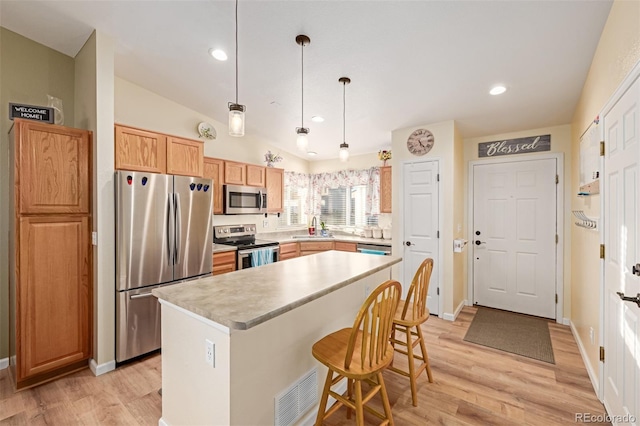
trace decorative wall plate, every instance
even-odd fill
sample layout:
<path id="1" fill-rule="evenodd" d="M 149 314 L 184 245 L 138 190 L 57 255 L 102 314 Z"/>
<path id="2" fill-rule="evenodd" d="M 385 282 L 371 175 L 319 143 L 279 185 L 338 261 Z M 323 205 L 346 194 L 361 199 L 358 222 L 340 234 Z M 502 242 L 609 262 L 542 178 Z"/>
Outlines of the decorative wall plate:
<path id="1" fill-rule="evenodd" d="M 197 128 L 198 130 L 199 136 L 206 139 L 215 139 L 217 135 L 215 128 L 210 124 L 205 122 L 200 122 L 202 123 L 199 123 Z"/>

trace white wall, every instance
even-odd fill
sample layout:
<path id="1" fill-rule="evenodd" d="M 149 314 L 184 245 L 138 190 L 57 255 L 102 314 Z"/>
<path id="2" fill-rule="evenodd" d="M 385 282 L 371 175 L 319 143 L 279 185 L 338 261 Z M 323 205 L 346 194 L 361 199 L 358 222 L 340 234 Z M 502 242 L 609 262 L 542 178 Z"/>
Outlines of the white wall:
<path id="1" fill-rule="evenodd" d="M 392 131 L 392 145 L 393 157 L 391 161 L 392 166 L 393 194 L 392 216 L 393 226 L 392 236 L 393 240 L 392 250 L 395 256 L 404 256 L 403 236 L 404 220 L 402 212 L 403 204 L 403 189 L 401 185 L 403 168 L 403 163 L 413 161 L 427 161 L 436 159 L 440 160 L 440 198 L 443 202 L 439 209 L 442 213 L 440 235 L 442 249 L 440 253 L 441 261 L 440 284 L 443 310 L 440 315 L 452 315 L 454 311 L 454 281 L 453 252 L 454 226 L 459 224 L 454 222 L 454 202 L 455 174 L 462 171 L 456 171 L 454 159 L 455 135 L 455 123 L 450 121 L 440 123 L 426 124 Z M 421 157 L 414 156 L 407 150 L 406 143 L 408 138 L 412 132 L 420 128 L 429 129 L 434 136 L 435 142 L 430 152 Z M 401 266 L 393 266 L 394 279 L 403 279 L 403 286 L 407 286 L 412 277 L 402 277 Z"/>
<path id="2" fill-rule="evenodd" d="M 93 230 L 97 233 L 98 243 L 93 252 L 94 312 L 94 341 L 93 360 L 98 366 L 113 365 L 115 354 L 115 262 L 114 254 L 115 242 L 113 203 L 114 199 L 113 185 L 114 163 L 113 95 L 114 91 L 114 41 L 104 34 L 94 32 L 76 57 L 75 69 L 76 75 L 75 89 L 77 106 L 75 117 L 78 126 L 93 131 Z"/>

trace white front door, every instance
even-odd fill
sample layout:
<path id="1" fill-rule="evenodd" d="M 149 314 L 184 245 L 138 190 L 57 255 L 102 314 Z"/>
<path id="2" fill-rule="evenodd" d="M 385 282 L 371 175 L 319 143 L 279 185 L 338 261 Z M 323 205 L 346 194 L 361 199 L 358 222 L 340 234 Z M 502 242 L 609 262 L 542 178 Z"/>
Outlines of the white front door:
<path id="1" fill-rule="evenodd" d="M 439 290 L 438 225 L 439 221 L 438 164 L 435 160 L 424 162 L 406 163 L 403 167 L 404 203 L 403 207 L 404 225 L 404 272 L 403 295 L 408 291 L 412 279 L 422 261 L 427 258 L 434 258 L 434 267 L 431 275 L 428 296 L 428 308 L 431 314 L 439 315 Z"/>
<path id="2" fill-rule="evenodd" d="M 549 318 L 556 318 L 556 188 L 557 160 L 552 158 L 475 165 L 473 171 L 474 198 L 473 213 L 473 240 L 471 244 L 473 255 L 474 303 L 485 306 Z"/>
<path id="3" fill-rule="evenodd" d="M 605 351 L 604 376 L 604 402 L 609 414 L 613 416 L 622 416 L 615 423 L 640 424 L 640 306 L 632 302 L 622 300 L 618 293 L 631 297 L 640 297 L 640 272 L 633 273 L 640 268 L 640 203 L 640 126 L 639 122 L 640 80 L 636 79 L 632 86 L 603 118 L 605 145 L 604 188 L 605 246 L 604 273 L 604 343 Z"/>

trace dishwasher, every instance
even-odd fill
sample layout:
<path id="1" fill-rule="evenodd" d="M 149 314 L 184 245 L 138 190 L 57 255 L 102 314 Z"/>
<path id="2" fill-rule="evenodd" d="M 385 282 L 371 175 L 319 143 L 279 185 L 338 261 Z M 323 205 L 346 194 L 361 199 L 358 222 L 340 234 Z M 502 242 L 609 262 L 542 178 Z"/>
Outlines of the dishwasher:
<path id="1" fill-rule="evenodd" d="M 391 255 L 391 247 L 382 245 L 371 244 L 361 243 L 357 243 L 357 251 L 361 253 L 377 255 Z"/>

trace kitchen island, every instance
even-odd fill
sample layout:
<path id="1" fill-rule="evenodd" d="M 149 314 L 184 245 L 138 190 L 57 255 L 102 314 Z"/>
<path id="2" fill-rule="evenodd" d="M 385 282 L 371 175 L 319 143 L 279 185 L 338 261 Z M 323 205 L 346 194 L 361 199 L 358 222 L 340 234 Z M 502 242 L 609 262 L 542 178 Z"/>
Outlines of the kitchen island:
<path id="1" fill-rule="evenodd" d="M 367 293 L 390 277 L 391 266 L 401 261 L 399 257 L 328 251 L 312 255 L 157 289 L 153 293 L 160 301 L 162 308 L 162 380 L 163 396 L 161 424 L 267 425 L 276 423 L 276 417 L 298 416 L 290 410 L 275 412 L 275 399 L 293 386 L 303 377 L 309 377 L 304 386 L 311 384 L 316 390 L 312 400 L 296 401 L 296 407 L 300 404 L 307 409 L 300 415 L 301 419 L 314 416 L 326 371 L 311 355 L 311 346 L 320 338 L 340 328 L 350 327 Z M 207 358 L 207 346 L 213 347 L 213 355 Z"/>

